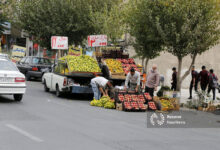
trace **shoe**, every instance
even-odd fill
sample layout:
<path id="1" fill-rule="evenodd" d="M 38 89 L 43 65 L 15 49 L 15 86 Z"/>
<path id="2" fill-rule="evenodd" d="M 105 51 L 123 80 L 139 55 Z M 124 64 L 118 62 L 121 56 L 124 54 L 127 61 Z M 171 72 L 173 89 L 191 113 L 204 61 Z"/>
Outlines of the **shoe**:
<path id="1" fill-rule="evenodd" d="M 192 97 L 187 98 L 190 99 L 192 99 Z"/>

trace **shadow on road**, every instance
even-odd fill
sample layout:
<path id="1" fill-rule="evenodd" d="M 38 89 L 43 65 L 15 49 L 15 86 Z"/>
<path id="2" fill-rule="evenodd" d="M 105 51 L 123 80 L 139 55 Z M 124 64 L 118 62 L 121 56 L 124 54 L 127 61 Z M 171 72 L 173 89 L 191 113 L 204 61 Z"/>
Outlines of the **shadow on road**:
<path id="1" fill-rule="evenodd" d="M 0 103 L 15 103 L 15 101 L 14 101 L 12 96 L 11 98 L 0 96 Z"/>
<path id="2" fill-rule="evenodd" d="M 59 98 L 61 99 L 65 99 L 63 100 L 67 99 L 70 100 L 85 101 L 91 101 L 93 98 L 93 94 L 70 94 L 66 93 L 64 94 Z M 54 95 L 56 94 L 54 93 L 53 93 Z"/>

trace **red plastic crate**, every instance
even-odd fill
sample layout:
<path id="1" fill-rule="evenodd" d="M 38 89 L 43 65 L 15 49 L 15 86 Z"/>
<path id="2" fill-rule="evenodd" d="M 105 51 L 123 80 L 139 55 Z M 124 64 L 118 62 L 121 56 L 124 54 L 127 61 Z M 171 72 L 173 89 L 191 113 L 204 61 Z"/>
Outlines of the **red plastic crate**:
<path id="1" fill-rule="evenodd" d="M 148 107 L 152 110 L 157 110 L 156 104 L 153 102 L 148 102 Z"/>

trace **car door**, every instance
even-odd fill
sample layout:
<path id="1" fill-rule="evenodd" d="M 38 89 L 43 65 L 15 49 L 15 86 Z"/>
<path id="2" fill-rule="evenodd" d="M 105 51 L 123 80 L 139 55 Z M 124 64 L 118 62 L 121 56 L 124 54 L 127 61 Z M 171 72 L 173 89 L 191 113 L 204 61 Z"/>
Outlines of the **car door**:
<path id="1" fill-rule="evenodd" d="M 24 64 L 26 59 L 26 57 L 23 58 L 17 63 L 17 67 L 21 73 L 25 74 Z"/>

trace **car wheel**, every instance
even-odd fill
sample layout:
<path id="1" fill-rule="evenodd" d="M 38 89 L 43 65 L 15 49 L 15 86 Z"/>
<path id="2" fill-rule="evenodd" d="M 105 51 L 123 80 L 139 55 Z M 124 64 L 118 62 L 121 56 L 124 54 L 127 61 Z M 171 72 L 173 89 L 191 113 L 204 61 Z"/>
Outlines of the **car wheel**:
<path id="1" fill-rule="evenodd" d="M 30 77 L 31 78 L 29 73 L 28 72 L 24 75 L 26 76 L 26 80 L 29 81 L 30 81 Z"/>
<path id="2" fill-rule="evenodd" d="M 59 86 L 57 84 L 56 89 L 56 95 L 57 97 L 61 97 L 61 91 L 59 90 Z"/>
<path id="3" fill-rule="evenodd" d="M 46 84 L 46 81 L 44 81 L 44 90 L 45 92 L 49 92 L 49 89 Z"/>
<path id="4" fill-rule="evenodd" d="M 21 94 L 14 94 L 14 100 L 17 101 L 21 101 L 23 97 L 23 95 Z"/>

